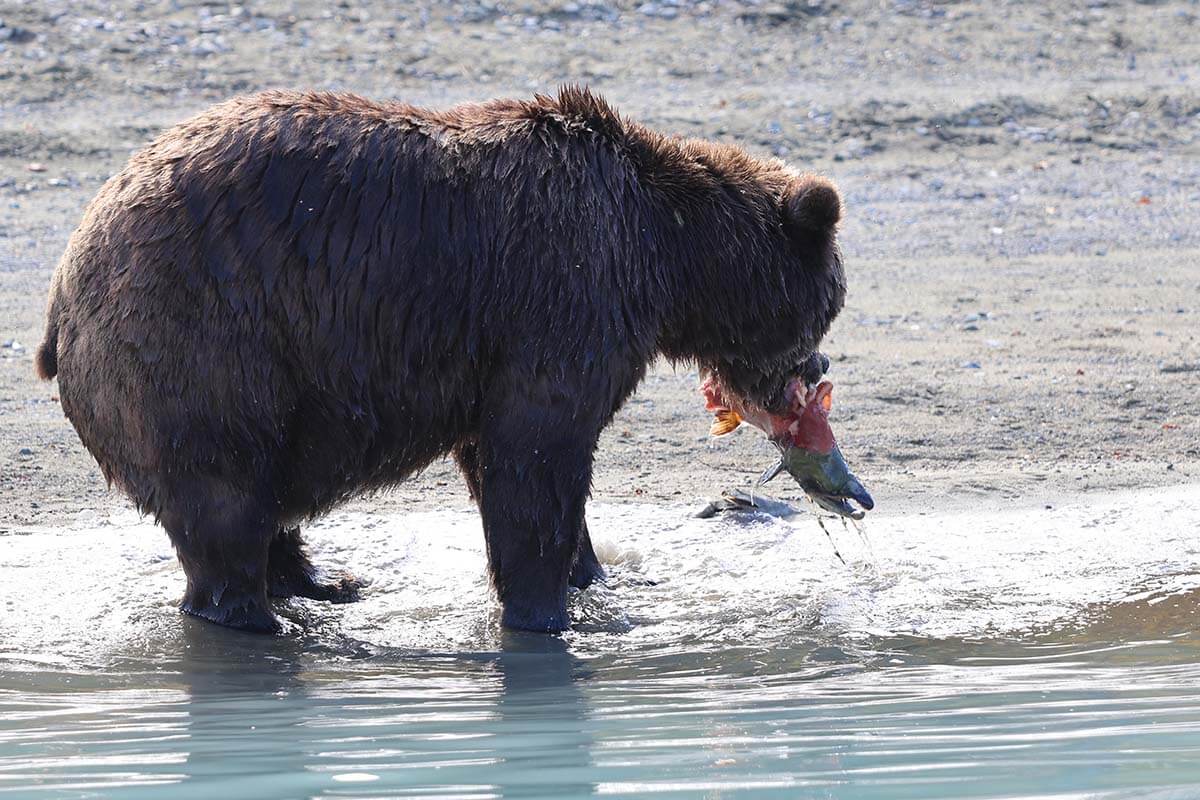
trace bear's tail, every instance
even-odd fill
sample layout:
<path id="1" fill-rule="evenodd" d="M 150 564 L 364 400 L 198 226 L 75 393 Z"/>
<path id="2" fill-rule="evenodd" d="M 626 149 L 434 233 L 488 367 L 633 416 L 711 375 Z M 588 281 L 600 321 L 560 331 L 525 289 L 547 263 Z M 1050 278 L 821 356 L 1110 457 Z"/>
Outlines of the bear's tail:
<path id="1" fill-rule="evenodd" d="M 57 285 L 53 291 L 47 314 L 47 326 L 44 338 L 36 353 L 35 360 L 35 366 L 38 377 L 43 380 L 49 380 L 57 375 L 58 367 L 58 320 Z"/>

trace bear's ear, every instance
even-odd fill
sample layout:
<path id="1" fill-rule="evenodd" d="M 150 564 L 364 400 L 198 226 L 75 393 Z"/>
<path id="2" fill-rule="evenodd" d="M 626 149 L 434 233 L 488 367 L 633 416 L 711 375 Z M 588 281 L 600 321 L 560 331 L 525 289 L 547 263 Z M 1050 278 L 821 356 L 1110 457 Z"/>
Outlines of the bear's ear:
<path id="1" fill-rule="evenodd" d="M 785 192 L 782 211 L 785 226 L 791 236 L 812 236 L 831 232 L 841 218 L 841 199 L 838 191 L 831 181 L 819 176 L 805 175 L 795 179 Z"/>

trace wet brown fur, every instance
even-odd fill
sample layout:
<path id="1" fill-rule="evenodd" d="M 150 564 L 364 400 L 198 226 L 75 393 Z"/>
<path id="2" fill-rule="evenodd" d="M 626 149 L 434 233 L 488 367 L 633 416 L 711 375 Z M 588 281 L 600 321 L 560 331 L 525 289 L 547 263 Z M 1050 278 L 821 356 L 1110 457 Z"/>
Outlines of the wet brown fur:
<path id="1" fill-rule="evenodd" d="M 51 285 L 46 336 L 35 361 L 42 378 L 58 377 L 63 408 L 107 478 L 165 525 L 189 579 L 184 609 L 233 627 L 273 630 L 268 593 L 353 599 L 353 585 L 319 583 L 294 526 L 359 493 L 395 484 L 447 452 L 455 453 L 481 508 L 491 567 L 508 625 L 549 631 L 565 627 L 565 590 L 602 574 L 588 543 L 584 512 L 596 439 L 657 354 L 716 370 L 729 387 L 770 406 L 788 376 L 807 363 L 843 302 L 845 285 L 834 235 L 841 204 L 833 185 L 727 145 L 665 136 L 623 118 L 586 88 L 566 87 L 555 97 L 495 101 L 436 111 L 342 94 L 275 91 L 227 101 L 162 134 L 102 188 L 71 240 Z"/>

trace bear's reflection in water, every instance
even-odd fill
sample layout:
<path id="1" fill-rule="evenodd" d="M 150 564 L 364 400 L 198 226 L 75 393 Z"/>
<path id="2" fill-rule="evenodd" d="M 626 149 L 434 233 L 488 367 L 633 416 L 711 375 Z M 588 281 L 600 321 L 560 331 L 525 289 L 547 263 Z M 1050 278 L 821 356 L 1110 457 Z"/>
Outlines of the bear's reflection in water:
<path id="1" fill-rule="evenodd" d="M 564 796 L 587 796 L 594 788 L 588 777 L 593 743 L 589 731 L 589 713 L 581 687 L 589 672 L 561 638 L 501 631 L 496 652 L 418 655 L 346 641 L 333 646 L 309 639 L 235 636 L 189 620 L 183 627 L 180 659 L 165 668 L 186 694 L 184 762 L 175 765 L 184 795 L 209 798 L 226 786 L 232 797 L 252 790 L 256 796 L 303 796 L 319 788 L 354 787 L 354 793 L 394 792 L 398 786 L 456 785 L 467 795 L 527 797 L 541 789 Z"/>

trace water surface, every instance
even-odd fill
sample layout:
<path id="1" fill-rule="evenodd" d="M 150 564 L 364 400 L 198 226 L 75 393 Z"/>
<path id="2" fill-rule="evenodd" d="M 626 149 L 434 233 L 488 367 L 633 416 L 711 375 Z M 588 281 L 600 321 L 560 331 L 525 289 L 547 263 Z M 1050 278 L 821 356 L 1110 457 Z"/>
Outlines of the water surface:
<path id="1" fill-rule="evenodd" d="M 183 617 L 174 607 L 183 583 L 165 534 L 132 515 L 86 521 L 67 529 L 0 532 L 0 793 L 34 797 L 550 797 L 615 796 L 835 798 L 1190 798 L 1200 796 L 1200 544 L 1200 490 L 1185 488 L 1072 499 L 1055 507 L 871 517 L 868 543 L 836 524 L 830 527 L 845 566 L 811 517 L 693 519 L 694 508 L 593 504 L 589 522 L 612 579 L 572 598 L 573 630 L 558 637 L 503 633 L 487 583 L 479 518 L 468 510 L 389 517 L 335 514 L 310 532 L 318 561 L 350 568 L 373 581 L 362 603 L 337 608 L 301 600 L 280 605 L 289 629 L 281 638 L 237 634 Z"/>

